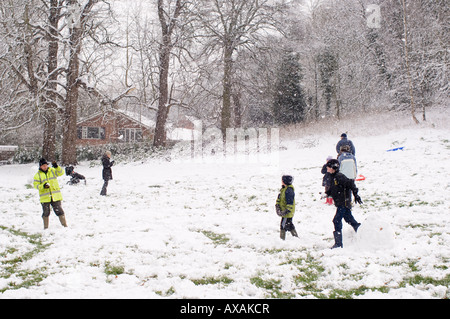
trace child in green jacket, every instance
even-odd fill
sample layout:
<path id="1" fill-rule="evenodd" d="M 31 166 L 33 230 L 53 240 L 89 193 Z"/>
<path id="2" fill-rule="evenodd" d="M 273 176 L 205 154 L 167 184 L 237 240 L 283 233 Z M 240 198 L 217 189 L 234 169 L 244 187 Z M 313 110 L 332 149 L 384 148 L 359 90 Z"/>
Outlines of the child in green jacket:
<path id="1" fill-rule="evenodd" d="M 293 217 L 295 213 L 295 192 L 294 188 L 292 184 L 293 180 L 293 177 L 289 175 L 283 175 L 282 178 L 282 187 L 278 196 L 276 203 L 276 211 L 278 216 L 282 217 L 280 227 L 280 238 L 285 241 L 286 231 L 290 231 L 293 236 L 298 237 L 294 224 L 292 222 Z"/>

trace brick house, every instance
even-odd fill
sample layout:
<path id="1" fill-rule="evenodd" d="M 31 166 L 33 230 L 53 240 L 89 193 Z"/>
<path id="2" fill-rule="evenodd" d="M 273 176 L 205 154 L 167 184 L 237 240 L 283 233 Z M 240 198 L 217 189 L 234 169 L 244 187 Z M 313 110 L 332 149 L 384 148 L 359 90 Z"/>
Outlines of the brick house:
<path id="1" fill-rule="evenodd" d="M 131 112 L 115 110 L 110 110 L 103 113 L 98 113 L 88 118 L 81 120 L 77 123 L 77 145 L 88 145 L 93 146 L 114 143 L 127 143 L 153 141 L 154 134 L 155 122 L 149 119 Z"/>

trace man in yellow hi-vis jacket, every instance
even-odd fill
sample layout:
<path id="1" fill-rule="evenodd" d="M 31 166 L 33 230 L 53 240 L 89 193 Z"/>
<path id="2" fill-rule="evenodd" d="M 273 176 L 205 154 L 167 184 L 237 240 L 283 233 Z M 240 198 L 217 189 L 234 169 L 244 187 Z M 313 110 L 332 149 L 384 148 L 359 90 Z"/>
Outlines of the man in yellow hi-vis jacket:
<path id="1" fill-rule="evenodd" d="M 39 191 L 40 200 L 43 210 L 42 216 L 44 223 L 44 229 L 47 229 L 49 224 L 50 206 L 52 206 L 53 210 L 58 217 L 61 223 L 65 227 L 67 227 L 64 211 L 61 204 L 62 200 L 62 196 L 57 177 L 64 175 L 63 170 L 55 161 L 51 163 L 53 167 L 49 167 L 47 161 L 42 157 L 39 162 L 39 171 L 35 174 L 33 186 Z"/>

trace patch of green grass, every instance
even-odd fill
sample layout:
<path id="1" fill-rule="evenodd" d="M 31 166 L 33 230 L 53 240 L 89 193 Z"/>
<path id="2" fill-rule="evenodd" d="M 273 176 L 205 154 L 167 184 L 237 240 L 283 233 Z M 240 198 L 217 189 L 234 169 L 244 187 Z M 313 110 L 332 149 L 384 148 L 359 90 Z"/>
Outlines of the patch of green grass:
<path id="1" fill-rule="evenodd" d="M 379 291 L 383 293 L 387 293 L 389 292 L 389 288 L 388 287 L 384 287 L 370 288 L 363 285 L 357 288 L 347 290 L 339 289 L 333 289 L 328 296 L 328 298 L 333 299 L 353 299 L 355 295 L 356 296 L 364 295 L 367 291 Z"/>
<path id="2" fill-rule="evenodd" d="M 155 293 L 159 295 L 164 297 L 168 297 L 172 295 L 176 292 L 175 288 L 173 286 L 171 287 L 165 292 L 159 291 L 155 291 Z"/>
<path id="3" fill-rule="evenodd" d="M 13 258 L 3 260 L 0 265 L 0 278 L 7 279 L 13 275 L 21 280 L 16 282 L 9 282 L 7 286 L 1 289 L 0 292 L 2 293 L 10 289 L 15 289 L 26 288 L 37 285 L 47 277 L 46 271 L 46 267 L 42 267 L 33 269 L 22 269 L 22 264 L 42 252 L 50 246 L 50 244 L 44 244 L 40 234 L 31 234 L 17 230 L 13 228 L 9 228 L 4 226 L 0 226 L 0 229 L 10 232 L 14 236 L 21 237 L 28 241 L 33 247 L 33 248 L 19 255 L 18 256 L 19 250 L 13 247 L 8 247 L 5 251 L 0 253 L 2 256 L 6 256 L 16 254 Z"/>
<path id="4" fill-rule="evenodd" d="M 325 270 L 323 266 L 316 260 L 312 256 L 308 254 L 307 258 L 303 259 L 299 259 L 291 260 L 290 263 L 297 265 L 299 273 L 298 275 L 294 277 L 294 281 L 297 285 L 301 287 L 304 292 L 302 295 L 312 294 L 318 298 L 322 298 L 321 290 L 317 286 L 317 282 L 320 276 Z"/>
<path id="5" fill-rule="evenodd" d="M 264 279 L 260 277 L 262 276 L 256 276 L 251 278 L 250 277 L 250 282 L 254 285 L 260 288 L 267 290 L 268 293 L 270 298 L 287 299 L 293 298 L 296 296 L 292 293 L 284 291 L 283 290 L 282 292 L 281 281 L 277 279 Z"/>
<path id="6" fill-rule="evenodd" d="M 106 275 L 110 275 L 117 276 L 122 274 L 125 272 L 125 268 L 123 266 L 119 265 L 114 265 L 109 262 L 106 262 L 104 271 Z"/>
<path id="7" fill-rule="evenodd" d="M 400 287 L 404 287 L 407 285 L 411 285 L 411 286 L 423 284 L 427 285 L 430 284 L 436 286 L 442 286 L 449 287 L 450 281 L 450 274 L 447 274 L 444 278 L 440 279 L 436 279 L 428 276 L 425 277 L 421 275 L 417 274 L 416 276 L 410 277 L 405 278 L 401 284 L 400 283 Z"/>
<path id="8" fill-rule="evenodd" d="M 223 284 L 227 285 L 233 282 L 233 279 L 230 278 L 225 276 L 220 276 L 222 277 L 207 277 L 199 279 L 191 279 L 192 282 L 196 285 L 208 285 Z"/>
<path id="9" fill-rule="evenodd" d="M 208 238 L 213 241 L 215 245 L 225 245 L 229 240 L 230 239 L 223 234 L 219 234 L 211 231 L 201 230 L 200 232 Z"/>

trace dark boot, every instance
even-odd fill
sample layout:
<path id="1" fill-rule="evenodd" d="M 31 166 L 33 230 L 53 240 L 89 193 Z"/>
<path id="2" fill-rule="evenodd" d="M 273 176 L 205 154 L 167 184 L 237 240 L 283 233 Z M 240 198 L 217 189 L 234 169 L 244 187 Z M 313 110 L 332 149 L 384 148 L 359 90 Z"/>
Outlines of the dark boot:
<path id="1" fill-rule="evenodd" d="M 335 241 L 335 243 L 331 248 L 331 249 L 338 248 L 343 248 L 342 237 L 342 232 L 334 231 L 333 233 Z"/>
<path id="2" fill-rule="evenodd" d="M 101 196 L 106 196 L 107 194 L 107 190 L 108 182 L 109 181 L 105 180 L 100 193 Z"/>
<path id="3" fill-rule="evenodd" d="M 357 229 L 360 227 L 361 223 L 357 223 L 353 225 L 352 226 L 355 232 L 357 232 Z"/>
<path id="4" fill-rule="evenodd" d="M 286 231 L 284 230 L 280 230 L 280 238 L 283 240 L 285 240 L 286 235 Z"/>
<path id="5" fill-rule="evenodd" d="M 294 229 L 290 231 L 292 235 L 292 236 L 297 237 L 298 237 L 298 235 L 295 229 Z"/>

